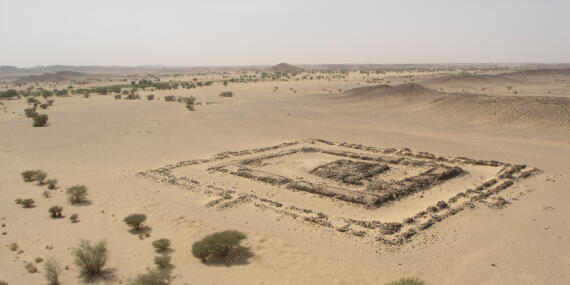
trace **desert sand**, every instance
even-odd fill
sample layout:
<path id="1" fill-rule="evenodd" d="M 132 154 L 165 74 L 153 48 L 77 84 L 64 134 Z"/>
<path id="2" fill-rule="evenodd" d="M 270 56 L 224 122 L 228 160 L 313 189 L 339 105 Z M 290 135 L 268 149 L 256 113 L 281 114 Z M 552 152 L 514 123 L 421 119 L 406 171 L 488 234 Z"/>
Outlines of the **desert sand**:
<path id="1" fill-rule="evenodd" d="M 24 265 L 38 258 L 55 257 L 66 268 L 60 277 L 64 285 L 82 283 L 70 252 L 82 240 L 106 240 L 110 252 L 108 277 L 97 281 L 103 284 L 124 284 L 131 278 L 154 266 L 152 240 L 165 237 L 172 241 L 173 284 L 381 284 L 407 276 L 418 277 L 430 284 L 570 284 L 570 209 L 566 206 L 570 200 L 570 76 L 567 71 L 546 72 L 469 74 L 433 72 L 389 72 L 364 76 L 356 71 L 341 79 L 279 80 L 222 84 L 221 74 L 186 74 L 161 80 L 214 80 L 213 86 L 163 91 L 138 90 L 141 100 L 117 100 L 111 95 L 53 97 L 54 105 L 39 112 L 50 115 L 47 127 L 34 127 L 22 111 L 29 106 L 24 99 L 0 101 L 0 131 L 0 279 L 10 284 L 44 284 L 42 263 L 37 264 L 40 273 L 28 273 Z M 225 265 L 207 265 L 191 255 L 192 244 L 210 233 L 232 229 L 248 235 L 242 245 L 252 253 Z M 43 196 L 46 187 L 23 181 L 20 172 L 39 168 L 58 181 L 58 187 L 48 199 Z M 122 218 L 134 212 L 147 214 L 148 236 L 132 234 Z M 66 187 L 79 184 L 89 187 L 88 205 L 72 205 L 67 200 Z M 183 104 L 163 101 L 167 95 L 196 97 L 195 111 L 188 111 Z M 54 205 L 63 206 L 64 219 L 52 219 L 47 210 Z M 19 198 L 34 198 L 36 206 L 27 210 L 13 201 Z M 110 85 L 119 81 L 93 81 L 84 87 Z M 7 81 L 1 90 L 26 88 Z M 72 82 L 44 83 L 37 86 L 69 86 Z M 234 97 L 218 97 L 222 91 L 233 91 Z M 77 213 L 80 221 L 72 224 L 68 217 Z M 146 100 L 147 94 L 155 94 L 160 100 Z M 10 244 L 17 243 L 19 249 L 11 251 Z"/>

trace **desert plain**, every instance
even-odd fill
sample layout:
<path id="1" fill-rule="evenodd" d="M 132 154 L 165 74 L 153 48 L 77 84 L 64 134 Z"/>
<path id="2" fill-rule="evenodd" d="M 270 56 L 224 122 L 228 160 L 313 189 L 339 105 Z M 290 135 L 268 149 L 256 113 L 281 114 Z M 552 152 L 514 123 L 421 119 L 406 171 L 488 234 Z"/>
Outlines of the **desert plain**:
<path id="1" fill-rule="evenodd" d="M 152 241 L 167 237 L 171 242 L 173 284 L 383 284 L 404 277 L 417 277 L 430 284 L 570 284 L 570 70 L 562 68 L 444 69 L 400 68 L 380 71 L 363 69 L 323 70 L 282 65 L 273 69 L 88 73 L 76 77 L 3 78 L 0 91 L 17 90 L 21 96 L 0 100 L 0 279 L 9 284 L 45 284 L 43 264 L 49 257 L 58 260 L 63 268 L 60 278 L 63 285 L 85 283 L 71 253 L 81 240 L 106 241 L 109 253 L 105 276 L 89 282 L 121 285 L 154 266 Z M 223 230 L 238 230 L 246 235 L 239 252 L 225 263 L 205 263 L 192 255 L 192 244 L 208 235 Z M 62 96 L 36 97 L 42 102 L 52 98 L 54 104 L 36 111 L 50 117 L 45 127 L 33 127 L 23 110 L 31 107 L 25 91 L 68 89 Z M 213 82 L 206 86 L 160 90 L 150 87 L 133 89 L 140 79 L 158 79 L 162 82 Z M 22 179 L 21 172 L 40 169 L 59 182 L 54 190 Z M 70 204 L 65 188 L 83 184 L 89 189 L 86 203 Z M 122 219 L 135 212 L 147 215 L 145 232 L 132 232 Z M 166 96 L 194 97 L 192 112 L 183 102 L 166 102 Z M 98 94 L 94 88 L 121 84 L 120 93 Z M 63 206 L 63 218 L 52 219 L 48 211 L 53 205 Z M 27 209 L 14 200 L 32 198 L 36 205 Z M 28 263 L 35 264 L 39 272 L 29 273 Z M 74 91 L 80 88 L 90 90 L 90 96 Z M 71 214 L 78 214 L 78 222 L 69 221 Z M 234 94 L 230 97 L 219 96 L 228 90 Z M 139 98 L 125 99 L 135 93 Z"/>

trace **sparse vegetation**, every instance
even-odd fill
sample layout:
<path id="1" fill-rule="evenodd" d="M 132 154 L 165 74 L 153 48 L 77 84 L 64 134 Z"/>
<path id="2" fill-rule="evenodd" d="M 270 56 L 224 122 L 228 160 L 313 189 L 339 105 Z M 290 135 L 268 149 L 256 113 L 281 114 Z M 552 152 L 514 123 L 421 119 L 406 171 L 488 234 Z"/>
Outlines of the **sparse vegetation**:
<path id="1" fill-rule="evenodd" d="M 158 269 L 160 269 L 160 270 L 169 268 L 172 266 L 170 262 L 171 262 L 171 257 L 168 255 L 159 255 L 161 256 L 157 256 L 154 258 L 154 262 Z"/>
<path id="2" fill-rule="evenodd" d="M 28 170 L 21 173 L 22 177 L 23 178 L 25 182 L 32 182 L 35 174 L 37 172 L 34 170 Z"/>
<path id="3" fill-rule="evenodd" d="M 40 170 L 36 170 L 35 172 L 34 170 L 34 174 L 32 179 L 38 183 L 39 185 L 43 185 L 45 182 L 46 177 L 47 179 L 47 175 L 44 171 Z"/>
<path id="4" fill-rule="evenodd" d="M 176 100 L 176 96 L 172 95 L 167 95 L 169 96 L 165 96 L 164 99 L 167 102 L 175 102 Z"/>
<path id="5" fill-rule="evenodd" d="M 247 237 L 243 233 L 236 231 L 231 230 L 215 233 L 206 237 L 200 241 L 196 242 L 192 245 L 192 253 L 194 257 L 200 258 L 203 262 L 207 262 L 209 257 L 217 257 L 224 258 L 228 257 L 235 248 L 240 244 L 241 240 L 245 239 Z"/>
<path id="6" fill-rule="evenodd" d="M 47 280 L 49 285 L 58 285 L 60 284 L 59 279 L 59 277 L 62 271 L 62 269 L 58 261 L 53 258 L 49 258 L 44 265 L 44 269 L 45 271 L 44 276 L 45 276 Z"/>
<path id="7" fill-rule="evenodd" d="M 147 100 L 150 100 L 148 101 L 153 100 L 154 100 L 155 96 L 156 95 L 150 94 L 146 96 Z"/>
<path id="8" fill-rule="evenodd" d="M 226 91 L 222 92 L 218 95 L 221 97 L 233 97 L 233 95 L 234 95 L 232 91 Z"/>
<path id="9" fill-rule="evenodd" d="M 76 185 L 74 186 L 68 187 L 66 191 L 69 196 L 69 198 L 70 202 L 74 204 L 84 202 L 88 194 L 87 189 L 87 187 L 82 185 Z"/>
<path id="10" fill-rule="evenodd" d="M 52 218 L 61 218 L 62 216 L 63 207 L 59 206 L 54 206 L 49 209 L 49 213 L 50 212 Z"/>
<path id="11" fill-rule="evenodd" d="M 170 246 L 171 243 L 169 239 L 161 238 L 163 239 L 159 239 L 152 242 L 153 247 L 155 248 L 157 252 L 164 252 L 168 250 Z"/>
<path id="12" fill-rule="evenodd" d="M 128 225 L 132 227 L 133 227 L 134 230 L 140 230 L 143 225 L 144 221 L 148 218 L 147 217 L 145 214 L 141 214 L 135 213 L 137 214 L 132 214 L 124 218 L 124 222 Z"/>
<path id="13" fill-rule="evenodd" d="M 33 122 L 33 126 L 35 127 L 43 127 L 46 125 L 49 118 L 47 114 L 40 114 L 33 117 L 34 124 Z"/>
<path id="14" fill-rule="evenodd" d="M 38 269 L 37 268 L 33 263 L 29 262 L 25 265 L 25 267 L 28 273 L 37 273 Z"/>
<path id="15" fill-rule="evenodd" d="M 35 200 L 31 198 L 27 198 L 27 199 L 20 200 L 22 201 L 18 204 L 20 204 L 25 208 L 31 208 L 35 206 Z"/>
<path id="16" fill-rule="evenodd" d="M 400 278 L 402 279 L 385 284 L 388 285 L 425 285 L 425 282 L 420 280 L 421 279 L 413 278 Z"/>
<path id="17" fill-rule="evenodd" d="M 120 95 L 114 95 L 114 99 L 118 99 L 117 100 L 122 98 L 123 97 L 119 94 Z"/>
<path id="18" fill-rule="evenodd" d="M 35 108 L 28 108 L 24 109 L 25 116 L 29 118 L 33 118 L 37 116 L 38 114 Z"/>
<path id="19" fill-rule="evenodd" d="M 48 189 L 52 190 L 55 189 L 56 189 L 58 180 L 56 179 L 48 179 L 46 182 L 47 186 L 48 184 Z"/>
<path id="20" fill-rule="evenodd" d="M 168 270 L 160 270 L 150 269 L 147 273 L 138 275 L 137 277 L 130 282 L 130 285 L 167 285 L 175 278 L 171 276 L 171 272 Z"/>
<path id="21" fill-rule="evenodd" d="M 72 254 L 74 257 L 75 264 L 80 268 L 82 275 L 91 277 L 99 275 L 102 273 L 102 270 L 106 263 L 109 253 L 107 249 L 104 241 L 100 241 L 94 244 L 86 240 L 82 240 L 77 248 L 73 249 Z"/>
<path id="22" fill-rule="evenodd" d="M 71 222 L 73 223 L 77 223 L 79 219 L 78 214 L 72 214 L 70 217 Z"/>

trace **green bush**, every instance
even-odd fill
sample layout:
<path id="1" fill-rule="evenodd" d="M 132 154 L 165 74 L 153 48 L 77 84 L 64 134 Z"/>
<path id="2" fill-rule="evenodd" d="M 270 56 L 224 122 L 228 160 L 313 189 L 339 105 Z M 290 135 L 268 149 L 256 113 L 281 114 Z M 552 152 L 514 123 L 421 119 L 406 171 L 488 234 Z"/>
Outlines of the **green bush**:
<path id="1" fill-rule="evenodd" d="M 154 258 L 154 262 L 158 269 L 166 269 L 171 267 L 172 266 L 170 262 L 171 262 L 171 257 L 167 255 L 159 255 L 161 256 L 157 256 Z"/>
<path id="2" fill-rule="evenodd" d="M 165 96 L 164 99 L 167 102 L 175 102 L 176 100 L 176 96 L 172 95 L 167 95 L 169 96 Z"/>
<path id="3" fill-rule="evenodd" d="M 140 95 L 136 94 L 130 94 L 126 96 L 125 99 L 130 100 L 136 100 L 140 99 Z"/>
<path id="4" fill-rule="evenodd" d="M 47 109 L 49 105 L 48 103 L 43 103 L 39 105 L 41 109 Z"/>
<path id="5" fill-rule="evenodd" d="M 54 206 L 49 209 L 49 213 L 50 212 L 52 218 L 61 218 L 62 216 L 63 207 L 59 206 Z"/>
<path id="6" fill-rule="evenodd" d="M 241 240 L 245 239 L 246 235 L 237 231 L 230 230 L 226 231 L 215 233 L 206 237 L 200 241 L 196 242 L 192 245 L 192 253 L 194 257 L 200 258 L 203 262 L 207 262 L 209 257 L 218 257 L 225 258 L 229 256 L 232 250 L 236 248 L 240 244 Z"/>
<path id="7" fill-rule="evenodd" d="M 171 272 L 168 270 L 148 270 L 148 273 L 138 275 L 136 278 L 130 281 L 130 285 L 167 285 L 175 278 L 171 276 Z"/>
<path id="8" fill-rule="evenodd" d="M 33 118 L 38 115 L 38 114 L 35 108 L 28 108 L 24 109 L 25 116 L 29 118 Z"/>
<path id="9" fill-rule="evenodd" d="M 34 173 L 32 180 L 37 182 L 39 185 L 43 185 L 45 182 L 46 177 L 47 179 L 47 175 L 44 171 L 40 170 L 35 170 Z"/>
<path id="10" fill-rule="evenodd" d="M 81 240 L 80 244 L 77 248 L 73 249 L 72 254 L 74 257 L 74 261 L 76 265 L 80 268 L 82 275 L 91 277 L 99 275 L 102 273 L 102 270 L 106 263 L 109 253 L 107 249 L 104 241 L 100 241 L 94 244 L 89 241 L 85 240 Z"/>
<path id="11" fill-rule="evenodd" d="M 50 179 L 46 180 L 46 182 L 47 186 L 48 184 L 48 189 L 52 190 L 55 189 L 56 189 L 58 180 L 56 179 Z"/>
<path id="12" fill-rule="evenodd" d="M 29 97 L 26 99 L 28 104 L 32 104 L 39 103 L 38 99 L 34 97 Z"/>
<path id="13" fill-rule="evenodd" d="M 45 276 L 47 280 L 49 285 L 60 285 L 59 278 L 60 273 L 61 275 L 62 269 L 59 263 L 53 258 L 49 258 L 44 265 L 44 269 L 45 271 L 44 276 Z"/>
<path id="14" fill-rule="evenodd" d="M 147 217 L 145 214 L 141 214 L 135 213 L 137 214 L 132 214 L 124 218 L 124 222 L 128 225 L 132 227 L 136 230 L 140 230 L 143 224 Z"/>
<path id="15" fill-rule="evenodd" d="M 46 114 L 40 114 L 42 115 L 37 115 L 34 117 L 33 118 L 34 123 L 33 124 L 34 127 L 44 127 L 47 123 L 48 119 L 48 115 Z"/>
<path id="16" fill-rule="evenodd" d="M 233 95 L 234 95 L 232 91 L 226 91 L 222 92 L 218 95 L 221 97 L 233 97 Z"/>
<path id="17" fill-rule="evenodd" d="M 415 278 L 401 278 L 401 279 L 385 284 L 388 285 L 425 285 L 425 282 L 419 279 Z"/>
<path id="18" fill-rule="evenodd" d="M 84 202 L 88 194 L 87 189 L 87 187 L 82 185 L 76 185 L 68 188 L 67 188 L 66 192 L 69 196 L 69 199 L 71 203 L 79 203 Z"/>
<path id="19" fill-rule="evenodd" d="M 161 238 L 163 239 L 159 239 L 152 242 L 153 247 L 155 248 L 157 252 L 164 252 L 168 250 L 171 244 L 170 240 L 169 239 Z"/>

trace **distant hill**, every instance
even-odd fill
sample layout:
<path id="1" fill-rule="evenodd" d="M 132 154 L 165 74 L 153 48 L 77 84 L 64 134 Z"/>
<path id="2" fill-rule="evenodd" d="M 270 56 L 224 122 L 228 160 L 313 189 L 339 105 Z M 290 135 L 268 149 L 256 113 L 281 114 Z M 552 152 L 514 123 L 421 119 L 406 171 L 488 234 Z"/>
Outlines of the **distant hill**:
<path id="1" fill-rule="evenodd" d="M 302 72 L 305 70 L 302 68 L 298 67 L 285 63 L 282 63 L 278 64 L 269 68 L 268 70 L 272 72 L 289 73 L 295 73 Z"/>
<path id="2" fill-rule="evenodd" d="M 67 81 L 84 79 L 88 77 L 88 75 L 84 73 L 71 71 L 62 71 L 54 73 L 45 73 L 41 75 L 30 75 L 22 77 L 15 81 L 17 83 L 46 82 Z"/>

